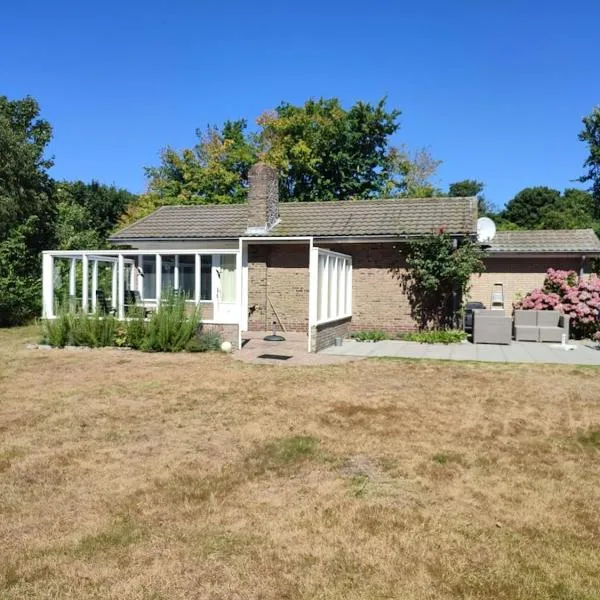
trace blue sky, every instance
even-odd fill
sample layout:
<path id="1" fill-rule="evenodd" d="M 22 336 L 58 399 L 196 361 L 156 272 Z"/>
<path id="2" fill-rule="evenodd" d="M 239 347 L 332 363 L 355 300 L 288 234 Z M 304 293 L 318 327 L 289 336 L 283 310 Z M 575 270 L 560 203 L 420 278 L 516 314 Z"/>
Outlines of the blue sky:
<path id="1" fill-rule="evenodd" d="M 52 172 L 55 178 L 98 180 L 141 192 L 145 185 L 143 167 L 157 163 L 160 149 L 167 145 L 179 148 L 194 144 L 196 128 L 243 116 L 252 123 L 258 114 L 284 100 L 299 104 L 309 97 L 339 97 L 347 107 L 357 100 L 374 101 L 387 94 L 389 106 L 402 109 L 402 127 L 393 142 L 415 148 L 425 146 L 442 162 L 436 183 L 443 187 L 464 177 L 485 181 L 487 198 L 500 206 L 526 185 L 547 185 L 563 189 L 582 173 L 587 150 L 577 139 L 582 117 L 600 102 L 597 29 L 600 18 L 599 0 L 514 0 L 328 1 L 280 2 L 152 0 L 105 0 L 101 2 L 21 0 L 3 5 L 0 27 L 0 94 L 15 98 L 30 94 L 41 103 L 43 114 L 54 126 L 53 152 L 56 164 Z"/>

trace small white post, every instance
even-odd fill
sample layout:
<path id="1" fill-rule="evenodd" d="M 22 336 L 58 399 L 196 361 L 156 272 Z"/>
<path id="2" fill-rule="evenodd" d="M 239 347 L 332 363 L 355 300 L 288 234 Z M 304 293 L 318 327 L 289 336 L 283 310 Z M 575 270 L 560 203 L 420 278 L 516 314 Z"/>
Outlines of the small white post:
<path id="1" fill-rule="evenodd" d="M 318 280 L 319 258 L 319 249 L 312 246 L 312 239 L 309 248 L 309 308 L 308 337 L 308 351 L 311 352 L 312 338 L 312 327 L 316 325 L 317 321 L 318 297 Z"/>
<path id="2" fill-rule="evenodd" d="M 174 290 L 179 290 L 179 256 L 175 254 L 174 265 Z"/>
<path id="3" fill-rule="evenodd" d="M 135 269 L 137 273 L 137 278 L 136 276 L 137 283 L 136 288 L 139 292 L 142 299 L 144 298 L 143 273 L 143 256 L 139 255 L 137 258 L 137 268 Z"/>
<path id="4" fill-rule="evenodd" d="M 136 268 L 135 263 L 136 262 L 132 261 L 129 263 L 130 273 L 130 278 L 129 276 L 130 282 L 129 281 L 130 286 L 130 290 L 135 290 L 137 289 L 136 282 Z"/>
<path id="5" fill-rule="evenodd" d="M 194 296 L 195 302 L 197 305 L 200 301 L 200 292 L 201 270 L 201 255 L 197 253 L 195 255 L 195 280 L 194 278 L 195 287 Z"/>
<path id="6" fill-rule="evenodd" d="M 119 319 L 123 320 L 125 316 L 124 301 L 125 284 L 124 271 L 124 258 L 122 254 L 118 254 L 118 286 L 117 309 L 117 314 Z"/>
<path id="7" fill-rule="evenodd" d="M 48 319 L 54 317 L 54 257 L 50 254 L 43 254 L 42 263 L 42 277 L 43 299 L 43 308 L 42 317 Z"/>
<path id="8" fill-rule="evenodd" d="M 156 271 L 156 293 L 157 311 L 159 308 L 161 296 L 162 280 L 162 258 L 160 254 L 156 254 L 156 263 L 155 267 Z"/>
<path id="9" fill-rule="evenodd" d="M 97 308 L 97 301 L 98 279 L 98 260 L 92 260 L 92 278 L 91 295 L 91 299 L 92 311 L 96 314 Z"/>
<path id="10" fill-rule="evenodd" d="M 88 306 L 89 284 L 89 263 L 87 254 L 82 254 L 82 309 L 84 313 L 88 313 Z"/>
<path id="11" fill-rule="evenodd" d="M 118 284 L 118 263 L 113 261 L 112 266 L 111 289 L 111 308 L 117 308 Z"/>
<path id="12" fill-rule="evenodd" d="M 72 257 L 70 261 L 69 278 L 69 295 L 72 299 L 76 294 L 76 259 Z"/>

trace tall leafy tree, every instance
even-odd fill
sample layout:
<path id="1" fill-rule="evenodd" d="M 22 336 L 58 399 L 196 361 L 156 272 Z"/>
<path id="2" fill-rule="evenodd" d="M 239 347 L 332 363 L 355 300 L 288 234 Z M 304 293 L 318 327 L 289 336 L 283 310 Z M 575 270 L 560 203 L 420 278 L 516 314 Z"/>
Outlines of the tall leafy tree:
<path id="1" fill-rule="evenodd" d="M 385 197 L 400 197 L 423 198 L 442 195 L 442 191 L 431 183 L 431 178 L 436 172 L 442 161 L 433 158 L 428 149 L 422 148 L 412 151 L 405 146 L 399 147 L 390 147 L 386 158 L 387 166 L 387 180 L 381 195 Z"/>
<path id="2" fill-rule="evenodd" d="M 70 182 L 64 181 L 56 184 L 56 194 L 58 214 L 57 223 L 57 244 L 60 249 L 102 248 L 106 243 L 106 239 L 117 223 L 120 217 L 128 207 L 134 203 L 137 197 L 126 190 L 102 184 L 96 181 L 85 183 L 81 181 Z"/>
<path id="3" fill-rule="evenodd" d="M 588 145 L 589 154 L 583 166 L 587 169 L 587 173 L 579 179 L 582 182 L 591 182 L 591 190 L 594 200 L 595 217 L 600 217 L 600 106 L 596 106 L 588 116 L 584 117 L 583 122 L 584 127 L 579 135 L 579 139 Z"/>
<path id="4" fill-rule="evenodd" d="M 485 184 L 476 180 L 467 179 L 456 182 L 450 184 L 448 195 L 451 197 L 477 197 L 478 201 L 478 212 L 479 216 L 494 216 L 494 212 L 493 207 L 490 202 L 486 199 L 483 193 Z"/>
<path id="5" fill-rule="evenodd" d="M 160 206 L 170 204 L 226 204 L 243 202 L 246 197 L 247 177 L 249 168 L 257 161 L 257 149 L 253 137 L 246 134 L 247 124 L 245 120 L 226 121 L 222 128 L 210 127 L 204 132 L 197 130 L 198 143 L 192 148 L 179 151 L 168 147 L 161 153 L 161 165 L 145 169 L 148 182 L 148 191 L 129 207 L 121 219 L 122 226 L 149 214 Z"/>
<path id="6" fill-rule="evenodd" d="M 52 128 L 46 120 L 40 118 L 39 104 L 31 96 L 20 100 L 10 100 L 4 96 L 0 97 L 0 325 L 14 324 L 34 315 L 40 310 L 40 251 L 54 245 L 54 230 L 56 211 L 53 189 L 53 183 L 47 173 L 53 162 L 45 156 L 46 148 L 52 136 Z"/>
<path id="7" fill-rule="evenodd" d="M 594 216 L 594 200 L 591 194 L 582 190 L 571 188 L 564 190 L 563 194 L 557 199 L 555 203 L 543 208 L 540 212 L 540 220 L 537 227 L 541 229 L 564 229 L 587 228 L 598 228 L 598 223 Z"/>
<path id="8" fill-rule="evenodd" d="M 502 219 L 524 229 L 535 229 L 539 227 L 542 213 L 554 207 L 560 198 L 560 191 L 543 186 L 526 188 L 522 190 L 512 199 L 507 204 L 504 210 L 501 214 Z"/>
<path id="9" fill-rule="evenodd" d="M 260 140 L 264 153 L 265 160 L 277 168 L 281 175 L 281 200 L 311 201 L 340 200 L 378 196 L 385 188 L 390 176 L 389 139 L 399 128 L 400 111 L 386 108 L 385 98 L 374 104 L 358 101 L 346 111 L 337 98 L 310 100 L 299 106 L 283 102 L 273 111 L 264 114 L 257 120 L 261 127 Z"/>

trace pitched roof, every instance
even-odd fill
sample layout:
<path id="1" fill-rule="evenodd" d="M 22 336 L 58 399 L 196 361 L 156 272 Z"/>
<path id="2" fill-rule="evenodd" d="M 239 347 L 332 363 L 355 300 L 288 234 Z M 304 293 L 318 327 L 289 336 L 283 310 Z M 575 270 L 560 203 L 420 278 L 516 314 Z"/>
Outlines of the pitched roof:
<path id="1" fill-rule="evenodd" d="M 271 237 L 296 237 L 303 236 L 326 237 L 407 236 L 433 232 L 443 227 L 449 232 L 455 234 L 474 234 L 476 230 L 477 202 L 475 198 L 462 198 L 399 199 L 316 202 L 305 203 L 295 202 L 279 203 L 280 221 L 267 235 Z M 140 240 L 217 239 L 237 238 L 246 235 L 248 204 L 216 205 L 165 206 L 112 236 L 109 240 L 118 243 Z"/>
<path id="2" fill-rule="evenodd" d="M 491 253 L 581 253 L 600 253 L 600 241 L 592 229 L 575 229 L 573 230 L 542 230 L 520 231 L 498 231 L 490 243 L 489 249 Z"/>

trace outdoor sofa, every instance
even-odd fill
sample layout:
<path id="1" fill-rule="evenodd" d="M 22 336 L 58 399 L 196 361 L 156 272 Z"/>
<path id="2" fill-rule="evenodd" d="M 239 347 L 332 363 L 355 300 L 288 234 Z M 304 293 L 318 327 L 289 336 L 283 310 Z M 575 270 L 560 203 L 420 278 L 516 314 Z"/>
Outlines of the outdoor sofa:
<path id="1" fill-rule="evenodd" d="M 503 311 L 487 310 L 473 310 L 473 328 L 472 339 L 473 343 L 504 344 L 510 344 L 512 337 L 512 320 L 510 316 L 505 316 Z"/>
<path id="2" fill-rule="evenodd" d="M 563 334 L 569 340 L 569 317 L 553 310 L 515 310 L 514 321 L 515 341 L 522 341 L 547 342 L 561 342 Z"/>

